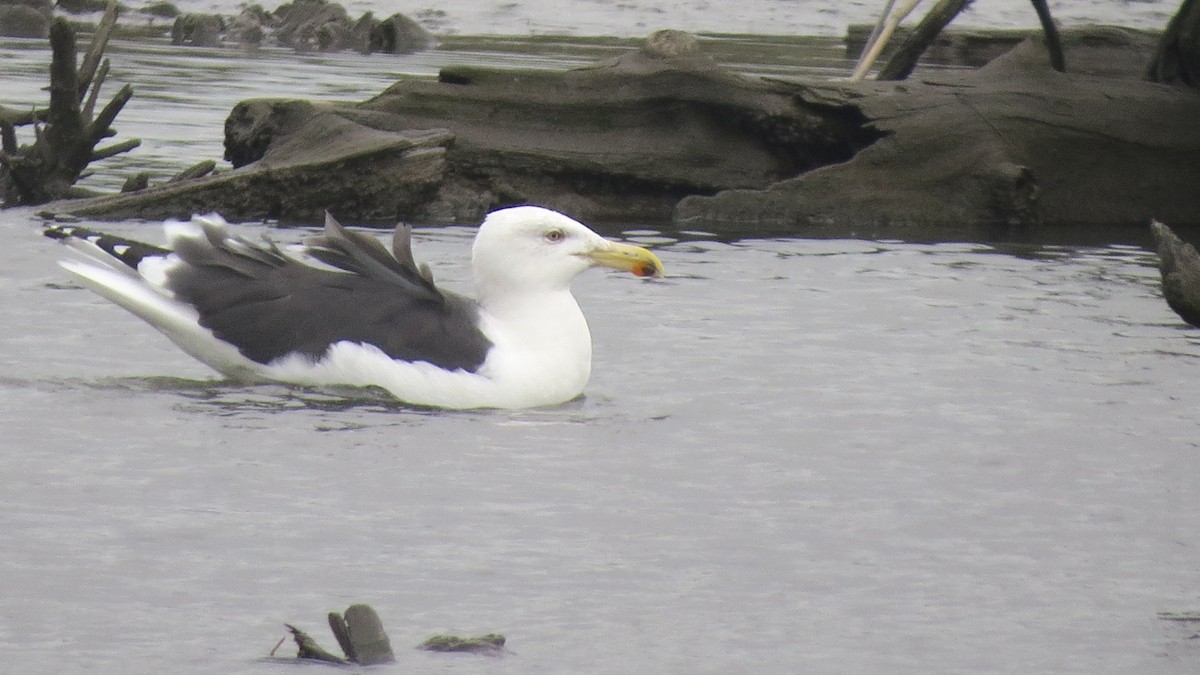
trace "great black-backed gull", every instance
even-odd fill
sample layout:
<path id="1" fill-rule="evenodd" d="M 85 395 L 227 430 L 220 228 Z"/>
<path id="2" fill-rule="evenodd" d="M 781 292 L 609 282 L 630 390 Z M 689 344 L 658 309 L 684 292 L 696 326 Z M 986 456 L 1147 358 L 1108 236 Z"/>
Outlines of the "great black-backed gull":
<path id="1" fill-rule="evenodd" d="M 604 239 L 570 217 L 541 207 L 519 206 L 490 213 L 475 235 L 471 259 L 476 295 L 474 300 L 436 287 L 427 266 L 418 266 L 411 255 L 411 227 L 398 225 L 389 251 L 373 236 L 345 229 L 328 215 L 323 234 L 309 238 L 299 253 L 285 250 L 268 241 L 256 243 L 234 234 L 216 214 L 166 223 L 167 249 L 71 226 L 54 226 L 45 232 L 84 253 L 89 260 L 60 263 L 90 289 L 141 317 L 194 357 L 227 376 L 241 381 L 274 381 L 304 385 L 377 386 L 410 404 L 450 408 L 522 408 L 557 404 L 579 397 L 590 376 L 592 343 L 587 323 L 568 286 L 574 277 L 593 266 L 613 267 L 646 277 L 662 275 L 660 259 L 647 249 Z"/>

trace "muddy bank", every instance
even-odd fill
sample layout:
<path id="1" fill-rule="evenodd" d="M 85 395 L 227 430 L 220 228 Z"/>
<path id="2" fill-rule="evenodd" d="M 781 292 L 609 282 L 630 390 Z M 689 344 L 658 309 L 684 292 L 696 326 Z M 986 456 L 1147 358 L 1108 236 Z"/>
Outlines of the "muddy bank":
<path id="1" fill-rule="evenodd" d="M 763 230 L 831 235 L 898 235 L 919 226 L 924 237 L 999 236 L 1022 229 L 1079 226 L 1144 228 L 1152 216 L 1185 225 L 1200 222 L 1200 162 L 1199 96 L 1191 90 L 1148 83 L 1138 77 L 1153 52 L 1152 36 L 1107 27 L 1067 34 L 1068 74 L 1054 73 L 1036 40 L 1026 42 L 981 69 L 919 74 L 906 82 L 886 83 L 747 77 L 722 68 L 688 35 L 672 32 L 657 34 L 641 48 L 567 73 L 456 67 L 443 69 L 437 80 L 407 79 L 358 105 L 323 106 L 302 101 L 250 100 L 236 106 L 226 124 L 226 156 L 238 169 L 211 177 L 111 197 L 52 205 L 47 211 L 110 218 L 179 216 L 194 210 L 219 210 L 229 218 L 315 221 L 326 207 L 352 220 L 474 223 L 489 209 L 516 203 L 536 202 L 593 221 L 664 224 L 735 234 Z"/>

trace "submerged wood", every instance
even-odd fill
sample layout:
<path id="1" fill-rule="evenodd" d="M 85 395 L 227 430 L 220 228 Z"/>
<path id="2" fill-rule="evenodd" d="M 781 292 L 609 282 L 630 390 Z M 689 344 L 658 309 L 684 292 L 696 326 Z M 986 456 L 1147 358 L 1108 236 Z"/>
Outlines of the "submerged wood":
<path id="1" fill-rule="evenodd" d="M 464 637 L 452 635 L 437 635 L 429 638 L 420 644 L 417 648 L 426 651 L 472 653 L 491 655 L 498 655 L 504 653 L 506 638 L 499 634 L 491 633 L 473 637 Z"/>
<path id="2" fill-rule="evenodd" d="M 336 623 L 335 635 L 348 657 L 355 662 L 364 665 L 373 665 L 394 662 L 394 656 L 389 639 L 376 612 L 370 606 L 363 604 L 356 604 L 348 607 L 343 616 L 338 617 L 336 613 L 330 613 L 329 619 L 332 629 Z"/>
<path id="3" fill-rule="evenodd" d="M 403 79 L 376 97 L 356 105 L 319 106 L 302 101 L 250 100 L 237 105 L 226 122 L 226 156 L 237 169 L 99 200 L 56 204 L 47 210 L 103 218 L 184 216 L 193 211 L 218 210 L 233 219 L 279 218 L 317 223 L 325 207 L 356 220 L 476 223 L 487 210 L 516 203 L 536 203 L 592 221 L 663 223 L 735 235 L 768 231 L 831 236 L 997 237 L 1057 226 L 1142 227 L 1154 216 L 1181 225 L 1200 224 L 1200 126 L 1200 98 L 1192 91 L 1140 80 L 1154 40 L 1141 33 L 1108 28 L 1067 36 L 1073 73 L 1052 71 L 1042 39 L 1032 38 L 983 69 L 922 75 L 900 83 L 753 78 L 732 73 L 705 56 L 694 39 L 672 30 L 655 34 L 643 48 L 567 73 L 466 67 L 445 67 L 437 80 Z"/>
<path id="4" fill-rule="evenodd" d="M 1200 327 L 1200 255 L 1192 245 L 1184 242 L 1166 225 L 1157 221 L 1153 221 L 1151 227 L 1160 260 L 1160 270 L 1162 281 L 1162 291 L 1168 306 L 1189 324 Z"/>
<path id="5" fill-rule="evenodd" d="M 356 604 L 349 607 L 344 613 L 330 612 L 328 616 L 329 626 L 345 656 L 339 656 L 326 650 L 304 631 L 290 624 L 285 625 L 298 648 L 297 659 L 318 661 L 343 665 L 376 665 L 395 662 L 395 658 L 389 639 L 375 610 L 366 604 Z M 506 638 L 501 634 L 490 633 L 470 638 L 453 635 L 436 635 L 417 645 L 418 649 L 437 652 L 456 652 L 497 655 L 505 653 Z M 278 643 L 270 656 L 280 647 Z"/>
<path id="6" fill-rule="evenodd" d="M 375 665 L 394 662 L 395 658 L 381 621 L 373 608 L 365 604 L 356 604 L 348 607 L 345 613 L 330 612 L 328 616 L 329 624 L 345 656 L 340 657 L 324 649 L 310 636 L 302 630 L 290 624 L 285 624 L 298 648 L 297 659 L 314 660 L 339 664 Z"/>
<path id="7" fill-rule="evenodd" d="M 350 661 L 325 650 L 310 636 L 302 630 L 290 624 L 285 624 L 298 648 L 297 659 L 322 661 L 327 663 L 348 664 Z"/>

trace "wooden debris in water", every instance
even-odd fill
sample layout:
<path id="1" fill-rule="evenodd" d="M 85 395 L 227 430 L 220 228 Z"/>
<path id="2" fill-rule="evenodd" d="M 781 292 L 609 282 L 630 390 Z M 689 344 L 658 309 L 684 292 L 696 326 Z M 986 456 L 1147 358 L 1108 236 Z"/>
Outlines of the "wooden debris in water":
<path id="1" fill-rule="evenodd" d="M 53 21 L 50 31 L 52 58 L 50 73 L 50 103 L 48 109 L 21 115 L 0 106 L 0 196 L 6 206 L 42 204 L 74 194 L 74 183 L 84 176 L 89 163 L 129 151 L 140 144 L 140 140 L 131 139 L 105 147 L 97 147 L 102 141 L 116 133 L 110 128 L 117 115 L 132 96 L 133 90 L 128 84 L 123 87 L 96 113 L 99 92 L 109 70 L 108 59 L 101 60 L 117 18 L 117 4 L 111 1 L 80 64 L 76 66 L 77 49 L 74 30 L 66 19 L 59 17 Z M 35 139 L 32 144 L 18 145 L 15 126 L 32 124 Z"/>
<path id="2" fill-rule="evenodd" d="M 1200 611 L 1192 611 L 1190 612 L 1158 612 L 1158 618 L 1162 620 L 1181 622 L 1200 622 Z"/>
<path id="3" fill-rule="evenodd" d="M 506 640 L 503 635 L 492 633 L 472 637 L 463 637 L 451 635 L 436 635 L 421 643 L 418 648 L 426 651 L 479 653 L 493 655 L 503 653 Z"/>
<path id="4" fill-rule="evenodd" d="M 330 612 L 328 616 L 329 625 L 344 655 L 339 656 L 322 648 L 313 638 L 302 630 L 290 624 L 285 624 L 298 648 L 297 658 L 344 665 L 372 665 L 395 662 L 394 654 L 380 618 L 373 608 L 365 604 L 350 605 L 344 613 Z M 499 655 L 504 653 L 506 638 L 501 634 L 490 633 L 472 637 L 464 637 L 452 635 L 435 635 L 418 645 L 418 649 L 437 652 L 451 652 Z M 276 644 L 270 655 L 274 656 L 280 645 Z"/>
<path id="5" fill-rule="evenodd" d="M 341 664 L 373 665 L 394 662 L 394 654 L 377 613 L 370 606 L 363 604 L 351 605 L 343 614 L 331 611 L 328 616 L 329 624 L 345 656 L 340 657 L 324 649 L 304 631 L 290 624 L 284 624 L 291 633 L 298 648 L 297 658 Z"/>
<path id="6" fill-rule="evenodd" d="M 291 633 L 298 648 L 297 659 L 315 660 L 333 663 L 344 664 L 351 663 L 346 659 L 335 655 L 322 648 L 304 631 L 290 624 L 284 624 Z"/>
<path id="7" fill-rule="evenodd" d="M 1157 246 L 1157 250 L 1160 260 L 1160 268 L 1163 295 L 1170 308 L 1176 312 L 1184 321 L 1195 326 L 1200 326 L 1200 255 L 1192 245 L 1183 241 L 1163 223 L 1155 221 L 1150 224 Z"/>
<path id="8" fill-rule="evenodd" d="M 335 612 L 329 613 L 329 623 L 340 645 L 349 659 L 359 664 L 368 665 L 394 662 L 394 656 L 388 637 L 376 612 L 367 604 L 356 604 L 349 607 L 341 617 Z"/>

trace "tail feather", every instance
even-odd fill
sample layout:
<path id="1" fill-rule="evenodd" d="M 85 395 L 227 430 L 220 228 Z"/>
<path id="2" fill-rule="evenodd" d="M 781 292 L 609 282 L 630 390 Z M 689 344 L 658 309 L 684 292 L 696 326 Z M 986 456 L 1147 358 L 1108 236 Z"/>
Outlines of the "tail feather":
<path id="1" fill-rule="evenodd" d="M 61 225 L 48 228 L 42 232 L 47 237 L 59 240 L 89 258 L 113 268 L 136 272 L 141 264 L 148 259 L 165 257 L 171 253 L 168 249 L 122 237 L 75 226 Z"/>
<path id="2" fill-rule="evenodd" d="M 216 338 L 211 331 L 199 324 L 198 315 L 195 309 L 154 288 L 140 277 L 113 268 L 75 261 L 61 261 L 60 265 L 91 290 L 129 311 L 148 323 L 193 357 L 227 376 L 243 380 L 260 380 L 262 367 L 244 356 L 232 345 Z"/>

